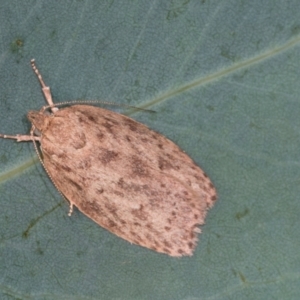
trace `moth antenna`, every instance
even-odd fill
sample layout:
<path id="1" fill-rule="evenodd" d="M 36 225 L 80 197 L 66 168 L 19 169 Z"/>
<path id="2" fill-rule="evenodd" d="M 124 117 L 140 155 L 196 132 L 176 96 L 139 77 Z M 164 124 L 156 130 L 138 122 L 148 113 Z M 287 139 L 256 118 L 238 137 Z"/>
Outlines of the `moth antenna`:
<path id="1" fill-rule="evenodd" d="M 48 175 L 54 186 L 62 197 L 64 199 L 68 202 L 69 202 L 70 208 L 69 206 L 69 211 L 68 216 L 72 216 L 71 215 L 73 211 L 73 203 L 72 203 L 66 199 L 66 198 L 62 193 L 57 186 L 48 170 L 45 165 L 42 159 L 36 143 L 35 137 L 33 134 L 35 128 L 33 125 L 30 131 L 30 135 L 32 138 L 33 144 L 39 160 L 45 171 L 47 175 Z"/>
<path id="2" fill-rule="evenodd" d="M 156 111 L 148 109 L 132 106 L 129 105 L 112 102 L 107 101 L 95 100 L 75 100 L 73 101 L 68 101 L 64 102 L 56 103 L 52 105 L 44 106 L 44 110 L 50 108 L 52 109 L 53 107 L 66 105 L 71 104 L 76 104 L 74 103 L 83 104 L 89 104 L 94 103 L 92 104 L 100 103 L 100 104 L 116 106 L 129 108 L 137 110 L 140 110 L 148 112 L 155 113 Z"/>
<path id="3" fill-rule="evenodd" d="M 143 108 L 141 108 L 124 104 L 115 103 L 113 102 L 109 102 L 97 100 L 79 100 L 63 102 L 54 104 L 52 98 L 50 87 L 45 84 L 41 75 L 38 69 L 35 64 L 35 60 L 33 58 L 31 61 L 31 65 L 33 70 L 37 76 L 42 87 L 42 90 L 45 98 L 48 104 L 49 105 L 42 108 L 44 110 L 50 108 L 54 114 L 58 110 L 57 106 L 68 105 L 66 104 L 83 103 L 81 104 L 88 103 L 99 103 L 107 105 L 120 106 L 129 108 L 137 110 L 141 110 L 154 113 L 155 111 Z"/>

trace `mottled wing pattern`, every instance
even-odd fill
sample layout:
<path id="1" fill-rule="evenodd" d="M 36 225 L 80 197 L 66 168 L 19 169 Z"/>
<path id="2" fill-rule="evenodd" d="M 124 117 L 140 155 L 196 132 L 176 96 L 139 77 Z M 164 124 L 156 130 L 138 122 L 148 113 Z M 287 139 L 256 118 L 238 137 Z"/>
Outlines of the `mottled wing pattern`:
<path id="1" fill-rule="evenodd" d="M 45 166 L 58 188 L 73 205 L 101 226 L 128 241 L 173 256 L 192 255 L 197 241 L 198 225 L 203 224 L 207 210 L 213 205 L 216 199 L 216 191 L 208 176 L 177 146 L 171 141 L 141 124 L 125 116 L 100 108 L 84 105 L 76 105 L 60 110 L 48 118 L 47 128 L 42 132 L 41 147 Z"/>

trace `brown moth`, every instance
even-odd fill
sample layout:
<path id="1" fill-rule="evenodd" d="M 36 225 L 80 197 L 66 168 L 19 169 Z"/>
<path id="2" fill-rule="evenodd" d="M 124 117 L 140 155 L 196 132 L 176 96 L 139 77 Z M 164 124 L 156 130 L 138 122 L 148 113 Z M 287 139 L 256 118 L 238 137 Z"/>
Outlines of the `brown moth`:
<path id="1" fill-rule="evenodd" d="M 60 109 L 54 106 L 49 88 L 45 84 L 32 59 L 32 67 L 39 79 L 45 97 L 51 110 L 51 114 L 46 113 L 46 106 L 39 111 L 30 111 L 27 115 L 33 126 L 30 135 L 0 135 L 3 138 L 11 138 L 20 141 L 39 141 L 42 156 L 41 161 L 51 179 L 56 187 L 70 203 L 70 215 L 74 206 L 98 224 L 120 237 L 132 243 L 172 256 L 192 255 L 197 242 L 197 234 L 202 231 L 197 227 L 203 224 L 208 209 L 212 207 L 217 198 L 214 186 L 202 169 L 195 164 L 191 158 L 169 139 L 126 116 L 104 109 L 88 105 L 75 105 Z"/>

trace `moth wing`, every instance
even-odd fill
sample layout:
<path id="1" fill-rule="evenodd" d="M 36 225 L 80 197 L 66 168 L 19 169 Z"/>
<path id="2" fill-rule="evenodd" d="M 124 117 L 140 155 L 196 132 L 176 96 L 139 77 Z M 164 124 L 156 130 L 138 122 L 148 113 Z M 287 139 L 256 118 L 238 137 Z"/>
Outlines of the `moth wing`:
<path id="1" fill-rule="evenodd" d="M 197 243 L 198 224 L 203 224 L 207 209 L 212 206 L 216 198 L 216 192 L 210 180 L 204 172 L 174 143 L 143 125 L 125 116 L 93 106 L 76 105 L 71 107 L 59 110 L 50 120 L 48 128 L 42 133 L 41 148 L 43 153 L 45 166 L 58 188 L 73 205 L 101 226 L 128 241 L 173 256 L 191 255 Z"/>

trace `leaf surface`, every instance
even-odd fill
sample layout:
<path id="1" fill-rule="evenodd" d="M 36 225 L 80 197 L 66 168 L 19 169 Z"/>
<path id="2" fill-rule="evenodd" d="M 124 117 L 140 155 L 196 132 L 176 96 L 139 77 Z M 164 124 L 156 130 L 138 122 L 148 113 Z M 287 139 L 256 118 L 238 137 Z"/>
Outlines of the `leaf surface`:
<path id="1" fill-rule="evenodd" d="M 156 1 L 63 1 L 2 1 L 0 12 L 1 35 L 0 86 L 0 132 L 7 134 L 27 134 L 31 128 L 25 114 L 32 109 L 40 109 L 45 103 L 37 80 L 30 67 L 30 59 L 34 58 L 56 102 L 81 99 L 110 101 L 155 110 L 155 113 L 120 110 L 171 139 L 189 154 L 208 174 L 216 186 L 219 197 L 217 204 L 209 213 L 194 256 L 186 258 L 176 259 L 130 244 L 101 228 L 76 210 L 71 217 L 67 217 L 68 205 L 55 189 L 38 161 L 32 143 L 17 143 L 11 140 L 0 140 L 0 299 L 272 299 L 295 299 L 299 296 L 300 260 L 300 184 L 300 140 L 299 136 L 300 122 L 300 20 L 299 0 L 212 1 L 180 0 Z"/>

